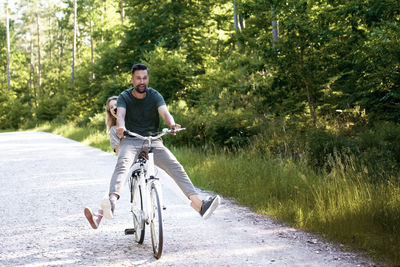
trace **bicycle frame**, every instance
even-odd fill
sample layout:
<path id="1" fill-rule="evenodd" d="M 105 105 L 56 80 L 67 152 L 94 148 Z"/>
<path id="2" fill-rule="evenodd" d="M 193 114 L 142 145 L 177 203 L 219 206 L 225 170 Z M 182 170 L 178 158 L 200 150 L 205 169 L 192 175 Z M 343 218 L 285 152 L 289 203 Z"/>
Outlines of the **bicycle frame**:
<path id="1" fill-rule="evenodd" d="M 130 183 L 131 197 L 131 212 L 133 213 L 134 227 L 134 233 L 136 236 L 136 241 L 139 243 L 143 243 L 145 232 L 145 224 L 150 224 L 151 237 L 154 255 L 158 260 L 161 257 L 163 244 L 162 199 L 162 191 L 161 184 L 158 178 L 155 177 L 155 172 L 154 155 L 152 149 L 152 141 L 158 139 L 162 136 L 169 133 L 184 130 L 184 129 L 172 130 L 164 129 L 161 133 L 154 137 L 150 136 L 145 137 L 125 130 L 123 135 L 135 137 L 148 142 L 148 159 L 141 152 L 131 169 L 131 174 L 129 179 Z M 135 167 L 135 163 L 139 163 L 139 168 Z M 136 198 L 141 202 L 136 204 Z"/>
<path id="2" fill-rule="evenodd" d="M 136 186 L 138 186 L 142 189 L 143 211 L 143 215 L 141 210 L 139 210 L 137 204 L 133 202 L 133 199 L 131 199 L 132 204 L 131 211 L 137 215 L 143 218 L 142 223 L 149 224 L 149 218 L 151 218 L 153 214 L 151 214 L 152 211 L 150 203 L 151 203 L 150 197 L 151 187 L 155 186 L 162 196 L 162 190 L 161 185 L 158 178 L 155 177 L 155 173 L 154 158 L 153 152 L 148 152 L 149 159 L 144 158 L 138 159 L 140 165 L 139 168 L 135 168 L 132 173 L 139 172 L 136 177 L 137 181 L 133 181 L 133 176 L 131 176 L 131 183 L 136 183 Z M 143 225 L 140 225 L 140 229 L 143 229 Z"/>

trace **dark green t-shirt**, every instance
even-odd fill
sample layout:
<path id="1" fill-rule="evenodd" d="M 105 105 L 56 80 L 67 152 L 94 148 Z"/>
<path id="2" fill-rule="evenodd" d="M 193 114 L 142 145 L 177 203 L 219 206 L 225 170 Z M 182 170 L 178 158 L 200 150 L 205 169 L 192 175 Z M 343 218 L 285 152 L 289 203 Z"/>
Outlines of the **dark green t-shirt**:
<path id="1" fill-rule="evenodd" d="M 158 111 L 158 107 L 165 105 L 165 101 L 160 93 L 154 89 L 150 88 L 147 89 L 146 97 L 143 99 L 136 99 L 132 94 L 133 87 L 122 92 L 119 96 L 117 102 L 117 107 L 122 107 L 126 109 L 125 121 L 125 125 L 126 129 L 144 136 L 148 136 L 158 131 L 160 126 L 160 120 Z"/>

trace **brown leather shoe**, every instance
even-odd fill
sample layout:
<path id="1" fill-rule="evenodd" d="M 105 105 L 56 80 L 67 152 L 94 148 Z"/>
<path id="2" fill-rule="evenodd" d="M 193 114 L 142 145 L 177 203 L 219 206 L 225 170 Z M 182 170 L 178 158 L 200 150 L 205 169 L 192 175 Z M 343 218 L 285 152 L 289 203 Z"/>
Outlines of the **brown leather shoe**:
<path id="1" fill-rule="evenodd" d="M 102 209 L 101 211 L 100 209 L 98 214 L 92 212 L 89 208 L 85 208 L 84 211 L 85 216 L 89 222 L 91 226 L 93 229 L 97 229 L 103 216 L 102 213 Z"/>

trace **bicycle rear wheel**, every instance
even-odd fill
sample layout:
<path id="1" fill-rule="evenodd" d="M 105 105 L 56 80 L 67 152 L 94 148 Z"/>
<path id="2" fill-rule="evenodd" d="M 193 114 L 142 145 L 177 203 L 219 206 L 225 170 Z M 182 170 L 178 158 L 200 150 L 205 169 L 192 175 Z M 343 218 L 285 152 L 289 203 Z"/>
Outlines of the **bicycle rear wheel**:
<path id="1" fill-rule="evenodd" d="M 132 179 L 134 180 L 131 184 L 131 201 L 132 205 L 131 209 L 133 216 L 133 222 L 135 233 L 135 238 L 136 242 L 142 244 L 144 240 L 145 230 L 145 226 L 143 212 L 143 198 L 142 189 L 140 185 L 137 185 L 138 181 L 137 179 Z"/>
<path id="2" fill-rule="evenodd" d="M 155 258 L 159 259 L 160 258 L 162 254 L 163 244 L 163 229 L 162 210 L 159 193 L 155 185 L 153 184 L 152 183 L 151 192 L 151 214 L 150 227 L 151 235 L 153 250 Z"/>

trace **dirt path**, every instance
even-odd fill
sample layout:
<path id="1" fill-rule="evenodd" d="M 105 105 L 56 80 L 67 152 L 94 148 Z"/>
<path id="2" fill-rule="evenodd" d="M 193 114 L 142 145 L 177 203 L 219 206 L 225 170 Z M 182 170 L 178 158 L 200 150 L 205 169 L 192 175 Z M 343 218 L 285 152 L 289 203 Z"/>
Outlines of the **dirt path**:
<path id="1" fill-rule="evenodd" d="M 152 255 L 151 242 L 147 231 L 144 245 L 137 245 L 133 240 L 133 236 L 124 236 L 124 229 L 131 226 L 127 190 L 118 202 L 114 219 L 104 221 L 98 230 L 92 230 L 83 215 L 83 208 L 87 206 L 94 208 L 98 206 L 107 189 L 116 160 L 115 156 L 54 134 L 34 132 L 0 133 L 0 219 L 0 266 L 197 266 L 262 266 L 266 265 L 285 266 L 374 266 L 372 262 L 353 253 L 345 252 L 312 236 L 278 224 L 263 216 L 257 215 L 242 207 L 236 205 L 226 199 L 211 218 L 205 221 L 199 216 L 169 187 L 164 187 L 164 196 L 167 209 L 164 214 L 165 228 L 165 239 L 163 256 L 160 260 L 155 260 Z"/>

